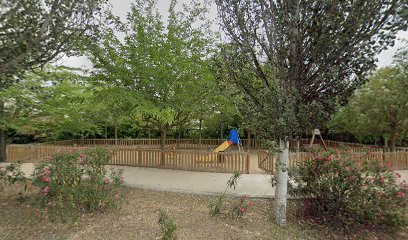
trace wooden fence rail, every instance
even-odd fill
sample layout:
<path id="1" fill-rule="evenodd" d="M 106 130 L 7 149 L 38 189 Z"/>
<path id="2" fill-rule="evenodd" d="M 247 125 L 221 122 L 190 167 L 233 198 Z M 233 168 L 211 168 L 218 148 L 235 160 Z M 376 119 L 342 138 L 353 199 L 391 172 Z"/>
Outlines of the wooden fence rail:
<path id="1" fill-rule="evenodd" d="M 187 151 L 181 150 L 168 150 L 162 151 L 158 149 L 148 149 L 120 146 L 121 147 L 110 146 L 109 149 L 113 151 L 113 155 L 110 164 L 115 165 L 142 167 L 149 167 L 171 169 L 199 171 L 224 172 L 231 173 L 237 171 L 241 173 L 249 173 L 250 156 L 248 152 L 235 152 L 235 151 L 220 153 L 215 153 L 191 150 Z M 8 162 L 37 162 L 59 152 L 78 151 L 90 148 L 88 147 L 59 146 L 43 145 L 8 145 L 7 149 L 8 155 Z"/>
<path id="2" fill-rule="evenodd" d="M 379 161 L 383 164 L 391 163 L 391 170 L 408 170 L 408 152 L 402 151 L 398 152 L 371 152 L 367 153 L 359 152 L 351 152 L 347 154 L 351 157 L 351 159 L 361 160 L 366 159 L 370 161 Z M 276 169 L 275 168 L 275 164 L 277 160 L 277 154 L 272 154 L 265 150 L 258 150 L 258 167 L 268 172 L 274 173 Z M 298 153 L 291 152 L 289 155 L 289 167 L 292 167 L 312 157 L 312 153 L 308 152 L 296 152 Z"/>
<path id="3" fill-rule="evenodd" d="M 151 149 L 160 147 L 160 139 L 156 138 L 149 138 L 145 139 L 79 139 L 67 140 L 43 143 L 42 145 L 76 146 L 102 145 L 131 146 L 142 148 L 142 147 Z M 210 150 L 211 148 L 215 148 L 225 141 L 225 139 L 166 139 L 166 146 L 170 148 L 185 149 L 203 149 Z M 363 151 L 371 152 L 384 151 L 388 152 L 391 149 L 380 146 L 352 143 L 327 140 L 325 142 L 329 148 L 337 148 L 344 147 L 351 152 L 365 152 Z M 268 149 L 269 147 L 266 141 L 258 139 L 241 139 L 243 147 L 246 149 Z M 306 151 L 310 144 L 310 139 L 302 139 L 300 140 L 294 140 L 290 141 L 290 150 L 294 152 L 299 152 Z M 398 147 L 393 150 L 396 151 L 408 151 L 408 148 Z M 316 139 L 314 144 L 321 145 L 321 139 Z"/>

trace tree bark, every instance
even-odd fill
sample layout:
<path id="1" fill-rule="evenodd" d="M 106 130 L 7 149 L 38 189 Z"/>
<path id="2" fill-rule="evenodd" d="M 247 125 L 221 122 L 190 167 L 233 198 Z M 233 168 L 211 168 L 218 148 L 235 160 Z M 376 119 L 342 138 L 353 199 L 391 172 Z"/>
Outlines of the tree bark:
<path id="1" fill-rule="evenodd" d="M 276 168 L 277 179 L 276 183 L 275 196 L 275 219 L 278 226 L 287 226 L 286 216 L 287 194 L 288 175 L 289 159 L 289 141 L 285 140 L 286 141 L 280 140 L 279 145 L 280 151 L 278 161 Z"/>
<path id="2" fill-rule="evenodd" d="M 7 152 L 6 154 L 7 146 L 7 130 L 5 129 L 1 129 L 0 127 L 0 162 L 5 162 L 7 159 Z M 4 113 L 4 102 L 0 101 L 0 115 L 3 115 Z"/>
<path id="3" fill-rule="evenodd" d="M 117 145 L 118 132 L 118 128 L 116 123 L 114 127 L 115 141 L 115 145 Z"/>
<path id="4" fill-rule="evenodd" d="M 397 139 L 397 133 L 396 131 L 392 131 L 390 141 L 390 151 L 393 152 L 395 151 L 395 147 Z"/>
<path id="5" fill-rule="evenodd" d="M 202 121 L 204 120 L 200 119 L 199 120 L 199 143 L 200 147 L 202 143 Z"/>
<path id="6" fill-rule="evenodd" d="M 6 140 L 7 142 L 7 130 L 1 129 L 0 130 L 0 162 L 5 162 L 7 159 L 7 155 L 6 151 L 7 149 L 7 145 Z"/>
<path id="7" fill-rule="evenodd" d="M 247 146 L 246 146 L 248 150 L 251 148 L 251 132 L 248 128 L 247 133 Z"/>
<path id="8" fill-rule="evenodd" d="M 163 166 L 165 165 L 165 159 L 166 145 L 166 141 L 167 129 L 165 128 L 161 128 L 160 131 L 160 144 L 161 154 L 160 165 Z"/>

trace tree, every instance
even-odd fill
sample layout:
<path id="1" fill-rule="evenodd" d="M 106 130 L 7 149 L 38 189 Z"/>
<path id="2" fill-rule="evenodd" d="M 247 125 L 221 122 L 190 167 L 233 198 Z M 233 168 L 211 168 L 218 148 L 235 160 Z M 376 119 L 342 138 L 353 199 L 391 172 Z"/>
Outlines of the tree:
<path id="1" fill-rule="evenodd" d="M 22 80 L 0 93 L 0 99 L 5 103 L 4 113 L 0 118 L 0 127 L 4 129 L 11 129 L 23 134 L 33 135 L 38 139 L 57 139 L 67 135 L 72 136 L 83 137 L 90 134 L 94 134 L 100 131 L 99 127 L 95 123 L 95 118 L 92 111 L 93 107 L 92 104 L 93 93 L 89 87 L 85 85 L 83 76 L 73 73 L 73 69 L 66 69 L 62 67 L 52 67 L 48 66 L 45 71 L 37 71 L 25 74 Z"/>
<path id="2" fill-rule="evenodd" d="M 96 38 L 96 33 L 104 21 L 102 21 L 102 15 L 106 0 L 68 0 L 64 1 L 58 0 L 2 0 L 0 3 L 0 92 L 14 84 L 18 78 L 22 76 L 24 71 L 43 66 L 58 57 L 63 53 L 69 55 L 85 46 L 85 42 Z M 6 147 L 7 133 L 6 129 L 0 128 L 0 162 L 6 160 Z M 3 115 L 4 102 L 0 102 L 0 115 Z"/>
<path id="3" fill-rule="evenodd" d="M 394 42 L 396 32 L 407 28 L 407 19 L 406 14 L 407 4 L 405 0 L 341 1 L 337 2 L 308 0 L 269 1 L 216 0 L 218 11 L 228 42 L 223 48 L 224 68 L 230 79 L 246 96 L 242 109 L 255 128 L 267 135 L 281 140 L 281 155 L 279 159 L 277 172 L 279 180 L 276 192 L 276 220 L 279 225 L 285 225 L 287 171 L 288 161 L 286 153 L 288 149 L 288 138 L 298 136 L 307 130 L 323 124 L 327 121 L 337 102 L 345 99 L 364 81 L 366 72 L 374 67 L 376 54 Z"/>
<path id="4" fill-rule="evenodd" d="M 408 89 L 408 73 L 403 71 L 397 67 L 387 67 L 377 71 L 370 77 L 369 81 L 351 97 L 347 105 L 339 110 L 334 117 L 332 124 L 338 128 L 351 133 L 359 137 L 368 137 L 366 136 L 382 137 L 390 140 L 390 146 L 392 151 L 394 150 L 397 140 L 407 135 L 408 123 L 408 94 L 406 90 Z"/>
<path id="5" fill-rule="evenodd" d="M 171 1 L 169 11 L 168 21 L 166 26 L 157 10 L 156 1 L 151 0 L 147 1 L 138 0 L 132 5 L 127 22 L 124 41 L 120 41 L 114 33 L 114 29 L 109 30 L 99 43 L 95 44 L 90 51 L 90 58 L 94 64 L 95 70 L 93 77 L 96 82 L 105 82 L 112 86 L 121 88 L 125 90 L 132 91 L 141 98 L 140 103 L 134 110 L 132 115 L 135 123 L 144 128 L 151 128 L 161 132 L 161 148 L 164 149 L 167 132 L 173 127 L 181 126 L 189 121 L 195 108 L 205 97 L 204 93 L 213 79 L 209 66 L 209 56 L 211 52 L 213 41 L 209 34 L 210 31 L 207 24 L 200 24 L 196 21 L 206 13 L 206 8 L 194 0 L 190 6 L 185 5 L 185 10 L 181 12 L 175 12 L 176 1 Z"/>

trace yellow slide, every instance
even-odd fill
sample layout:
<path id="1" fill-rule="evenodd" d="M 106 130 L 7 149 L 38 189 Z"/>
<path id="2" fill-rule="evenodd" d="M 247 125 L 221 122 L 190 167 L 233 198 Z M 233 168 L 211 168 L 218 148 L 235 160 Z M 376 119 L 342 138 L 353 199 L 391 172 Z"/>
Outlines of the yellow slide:
<path id="1" fill-rule="evenodd" d="M 228 142 L 230 141 L 226 141 L 223 143 L 214 150 L 213 149 L 213 153 L 216 153 L 221 152 L 228 148 L 232 143 Z"/>

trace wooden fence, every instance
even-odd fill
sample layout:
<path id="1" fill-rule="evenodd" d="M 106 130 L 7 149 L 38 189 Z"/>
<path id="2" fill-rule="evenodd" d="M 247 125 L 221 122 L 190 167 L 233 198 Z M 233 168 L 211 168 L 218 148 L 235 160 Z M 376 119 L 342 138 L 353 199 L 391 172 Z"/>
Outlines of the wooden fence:
<path id="1" fill-rule="evenodd" d="M 168 150 L 162 151 L 158 149 L 148 149 L 119 146 L 121 147 L 110 146 L 109 149 L 113 151 L 112 159 L 110 164 L 117 165 L 141 167 L 147 167 L 199 171 L 224 172 L 230 173 L 236 171 L 243 173 L 249 173 L 250 157 L 249 152 L 235 152 L 235 151 L 220 153 L 215 153 L 191 150 L 187 151 L 181 150 Z M 80 151 L 90 147 L 66 146 L 36 145 L 8 145 L 7 149 L 8 157 L 8 162 L 37 162 L 59 152 Z"/>
<path id="2" fill-rule="evenodd" d="M 97 146 L 102 145 L 129 146 L 151 149 L 158 148 L 160 147 L 160 139 L 156 138 L 149 138 L 145 139 L 79 139 L 67 140 L 44 143 L 43 145 L 76 146 L 91 146 L 89 145 Z M 166 139 L 166 146 L 170 148 L 183 149 L 204 149 L 209 150 L 218 146 L 226 140 L 224 139 Z M 348 152 L 359 152 L 390 151 L 390 149 L 379 146 L 335 141 L 327 140 L 325 142 L 329 148 L 337 148 L 345 147 Z M 266 141 L 257 139 L 241 139 L 243 147 L 246 149 L 267 149 L 268 145 Z M 294 140 L 290 141 L 290 150 L 294 152 L 307 152 L 307 149 L 310 145 L 310 139 L 302 139 L 300 140 Z M 398 147 L 393 150 L 396 151 L 408 151 L 408 148 Z M 314 144 L 322 146 L 321 139 L 316 139 Z"/>
<path id="3" fill-rule="evenodd" d="M 408 170 L 408 152 L 402 151 L 396 152 L 371 152 L 367 153 L 359 152 L 349 152 L 348 154 L 351 159 L 361 160 L 366 159 L 370 161 L 379 161 L 383 164 L 387 164 L 389 163 L 393 166 L 389 167 L 393 170 Z M 258 150 L 258 167 L 266 171 L 274 173 L 276 169 L 275 168 L 275 163 L 277 159 L 277 154 L 271 154 L 265 150 Z M 312 153 L 308 152 L 289 152 L 289 167 L 292 167 L 312 157 Z"/>

